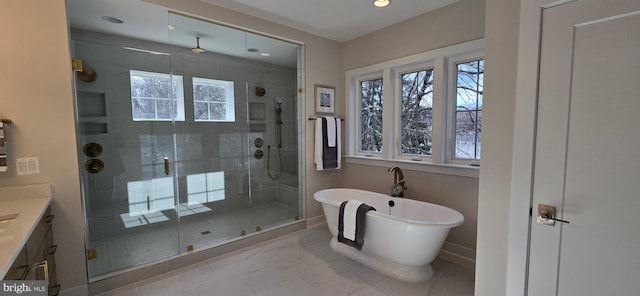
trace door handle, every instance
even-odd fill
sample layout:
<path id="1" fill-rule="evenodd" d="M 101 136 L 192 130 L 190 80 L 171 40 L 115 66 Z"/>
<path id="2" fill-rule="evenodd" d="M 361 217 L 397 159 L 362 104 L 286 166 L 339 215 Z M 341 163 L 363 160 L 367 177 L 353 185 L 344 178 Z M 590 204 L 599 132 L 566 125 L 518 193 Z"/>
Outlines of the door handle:
<path id="1" fill-rule="evenodd" d="M 169 161 L 168 157 L 164 157 L 164 171 L 165 175 L 169 176 Z"/>
<path id="2" fill-rule="evenodd" d="M 569 221 L 555 218 L 556 208 L 552 206 L 543 204 L 539 204 L 538 207 L 538 212 L 537 223 L 547 225 L 554 226 L 556 221 L 569 224 L 570 223 Z"/>

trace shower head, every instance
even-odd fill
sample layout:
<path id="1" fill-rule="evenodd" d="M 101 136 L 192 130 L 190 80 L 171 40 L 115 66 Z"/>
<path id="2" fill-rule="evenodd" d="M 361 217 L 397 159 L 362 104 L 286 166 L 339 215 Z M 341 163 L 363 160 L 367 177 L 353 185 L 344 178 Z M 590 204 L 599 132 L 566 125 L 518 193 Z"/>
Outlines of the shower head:
<path id="1" fill-rule="evenodd" d="M 199 43 L 200 37 L 198 36 L 196 36 L 197 44 L 197 46 L 191 49 L 194 53 L 204 53 L 205 51 L 204 49 L 200 47 Z"/>

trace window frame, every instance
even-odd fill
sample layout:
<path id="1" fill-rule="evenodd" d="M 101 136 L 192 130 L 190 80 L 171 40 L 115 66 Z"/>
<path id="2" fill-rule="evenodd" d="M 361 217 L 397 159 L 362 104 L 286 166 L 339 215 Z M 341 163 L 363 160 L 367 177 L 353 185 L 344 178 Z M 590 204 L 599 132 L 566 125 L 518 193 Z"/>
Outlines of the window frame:
<path id="1" fill-rule="evenodd" d="M 185 121 L 185 110 L 184 103 L 185 99 L 184 90 L 184 77 L 181 75 L 177 75 L 169 73 L 164 73 L 148 71 L 129 69 L 129 88 L 130 92 L 131 114 L 133 122 L 158 121 L 174 122 L 177 121 Z M 137 76 L 159 78 L 164 79 L 168 77 L 172 82 L 172 86 L 175 82 L 177 95 L 176 99 L 177 103 L 173 118 L 158 118 L 156 113 L 156 118 L 135 118 L 135 111 L 133 105 L 134 96 L 131 90 L 132 84 L 131 79 L 135 72 Z M 164 100 L 166 98 L 153 98 L 154 102 L 160 99 Z M 157 107 L 156 112 L 157 114 Z"/>
<path id="2" fill-rule="evenodd" d="M 456 141 L 456 134 L 455 122 L 457 107 L 457 65 L 463 63 L 477 60 L 484 59 L 484 51 L 479 51 L 456 56 L 449 58 L 447 62 L 449 80 L 451 82 L 448 86 L 448 95 L 450 99 L 448 102 L 449 115 L 446 122 L 447 128 L 447 141 L 448 145 L 446 151 L 446 162 L 454 164 L 479 164 L 479 160 L 458 158 L 455 157 Z M 484 100 L 484 94 L 483 96 L 483 102 Z"/>
<path id="3" fill-rule="evenodd" d="M 383 86 L 384 86 L 384 80 L 383 73 L 379 71 L 376 71 L 365 75 L 359 76 L 356 81 L 355 92 L 356 100 L 355 104 L 356 112 L 354 117 L 357 123 L 356 136 L 356 141 L 355 154 L 360 156 L 369 157 L 381 157 L 383 152 L 370 151 L 365 151 L 361 150 L 361 138 L 362 136 L 360 126 L 361 128 L 360 104 L 360 96 L 362 92 L 361 82 L 379 79 L 383 79 Z M 383 88 L 383 100 L 382 104 L 383 108 L 383 118 L 382 120 L 384 128 L 384 122 L 385 96 L 385 91 L 384 87 Z M 383 132 L 383 138 L 384 136 L 384 130 Z M 383 146 L 383 150 L 384 152 L 384 145 Z"/>
<path id="4" fill-rule="evenodd" d="M 380 166 L 389 165 L 389 162 L 409 164 L 415 168 L 435 166 L 424 171 L 443 172 L 449 174 L 477 177 L 477 172 L 467 170 L 472 169 L 477 171 L 477 167 L 471 167 L 474 161 L 459 159 L 451 159 L 451 131 L 456 132 L 451 127 L 452 117 L 456 111 L 450 106 L 455 103 L 455 96 L 452 97 L 451 89 L 456 87 L 456 81 L 452 79 L 451 66 L 454 61 L 459 62 L 466 58 L 470 60 L 483 58 L 484 52 L 484 39 L 475 40 L 420 53 L 359 68 L 346 71 L 345 76 L 346 88 L 345 95 L 347 99 L 346 138 L 345 161 L 362 164 L 371 164 Z M 401 98 L 401 74 L 421 70 L 433 69 L 433 86 L 432 147 L 431 156 L 413 155 L 400 155 L 400 127 L 401 115 L 394 113 L 400 110 Z M 365 80 L 381 73 L 383 80 L 383 153 L 362 153 L 359 149 L 360 132 L 359 103 L 360 81 Z"/>
<path id="5" fill-rule="evenodd" d="M 193 76 L 191 81 L 193 102 L 194 115 L 194 122 L 236 122 L 235 109 L 235 82 L 233 81 L 202 77 L 197 77 Z M 210 85 L 214 85 L 224 87 L 225 91 L 225 104 L 226 106 L 225 119 L 198 119 L 196 116 L 196 102 L 206 102 L 209 106 L 214 103 L 196 99 L 195 90 L 195 86 L 196 80 L 203 81 L 204 84 Z"/>
<path id="6" fill-rule="evenodd" d="M 394 159 L 418 161 L 428 161 L 430 162 L 433 155 L 433 145 L 431 155 L 420 155 L 402 154 L 401 149 L 402 141 L 401 123 L 402 117 L 397 113 L 401 110 L 402 92 L 402 81 L 401 76 L 408 73 L 426 70 L 432 70 L 433 80 L 433 86 L 434 92 L 432 96 L 432 146 L 434 142 L 434 131 L 442 125 L 437 122 L 433 116 L 435 115 L 436 102 L 435 90 L 437 81 L 435 80 L 436 72 L 434 60 L 418 63 L 394 68 L 392 71 L 393 72 L 395 95 L 399 98 L 394 101 L 394 136 L 393 141 L 394 145 L 393 156 Z"/>

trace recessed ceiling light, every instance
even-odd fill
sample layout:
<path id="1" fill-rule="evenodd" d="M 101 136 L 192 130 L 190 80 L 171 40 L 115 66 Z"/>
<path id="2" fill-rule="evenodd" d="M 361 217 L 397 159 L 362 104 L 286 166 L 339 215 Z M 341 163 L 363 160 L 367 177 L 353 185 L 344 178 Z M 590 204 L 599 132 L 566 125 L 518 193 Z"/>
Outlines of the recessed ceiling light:
<path id="1" fill-rule="evenodd" d="M 111 16 L 104 16 L 101 18 L 105 21 L 112 22 L 110 23 L 120 24 L 124 23 L 124 21 L 115 17 Z"/>
<path id="2" fill-rule="evenodd" d="M 375 0 L 373 3 L 374 6 L 379 7 L 385 7 L 389 5 L 391 1 L 389 0 Z"/>
<path id="3" fill-rule="evenodd" d="M 262 52 L 261 54 L 260 52 L 260 55 L 266 57 L 270 56 L 270 53 L 266 52 Z"/>

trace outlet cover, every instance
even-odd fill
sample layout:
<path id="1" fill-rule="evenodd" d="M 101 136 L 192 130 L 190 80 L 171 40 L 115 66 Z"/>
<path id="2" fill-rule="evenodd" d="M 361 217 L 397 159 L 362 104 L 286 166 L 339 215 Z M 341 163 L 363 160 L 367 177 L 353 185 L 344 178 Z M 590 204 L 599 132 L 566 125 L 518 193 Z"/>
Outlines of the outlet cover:
<path id="1" fill-rule="evenodd" d="M 30 157 L 26 158 L 16 158 L 17 175 L 29 175 L 36 174 L 40 173 L 39 166 L 39 161 L 37 157 Z"/>

